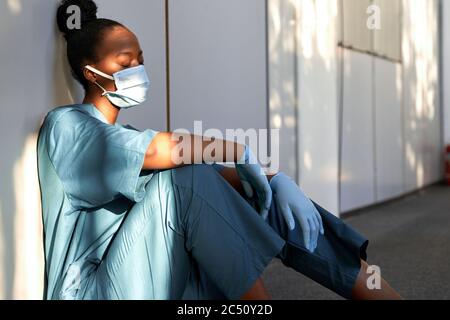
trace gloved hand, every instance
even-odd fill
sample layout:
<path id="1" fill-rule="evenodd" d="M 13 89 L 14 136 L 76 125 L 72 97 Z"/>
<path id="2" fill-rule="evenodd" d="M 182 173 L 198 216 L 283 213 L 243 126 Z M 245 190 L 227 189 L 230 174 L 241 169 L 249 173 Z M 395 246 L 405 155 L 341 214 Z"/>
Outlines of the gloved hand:
<path id="1" fill-rule="evenodd" d="M 296 217 L 300 224 L 302 230 L 305 247 L 312 252 L 316 249 L 319 232 L 323 235 L 324 231 L 322 220 L 320 215 L 311 200 L 307 197 L 296 183 L 288 176 L 282 172 L 278 172 L 270 181 L 270 185 L 274 194 L 274 198 L 279 209 L 282 212 L 284 219 L 290 230 L 294 230 L 295 226 L 294 216 Z"/>
<path id="2" fill-rule="evenodd" d="M 245 192 L 248 198 L 252 198 L 255 190 L 257 197 L 257 201 L 260 210 L 260 214 L 264 220 L 267 218 L 272 199 L 272 192 L 267 178 L 263 170 L 249 147 L 245 144 L 245 151 L 241 158 L 237 162 L 235 166 L 238 175 L 240 179 Z"/>

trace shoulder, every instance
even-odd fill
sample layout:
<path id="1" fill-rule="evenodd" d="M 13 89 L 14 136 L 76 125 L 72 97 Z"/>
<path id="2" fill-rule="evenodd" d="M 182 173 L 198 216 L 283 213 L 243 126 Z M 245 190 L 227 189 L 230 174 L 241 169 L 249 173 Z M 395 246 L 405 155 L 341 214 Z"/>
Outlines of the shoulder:
<path id="1" fill-rule="evenodd" d="M 68 124 L 72 121 L 87 119 L 90 115 L 78 104 L 74 104 L 72 105 L 60 106 L 50 111 L 45 118 L 44 125 L 51 126 L 58 122 L 64 122 Z"/>
<path id="2" fill-rule="evenodd" d="M 94 118 L 77 104 L 72 105 L 61 106 L 49 111 L 45 118 L 42 125 L 40 134 L 47 137 L 46 140 L 50 148 L 56 145 L 57 140 L 64 140 L 66 143 L 70 137 L 74 138 L 74 128 L 82 124 L 93 120 Z"/>
<path id="3" fill-rule="evenodd" d="M 42 123 L 40 130 L 40 135 L 47 135 L 54 130 L 55 126 L 63 124 L 62 125 L 67 128 L 72 127 L 78 123 L 89 120 L 90 115 L 78 104 L 74 104 L 72 105 L 68 105 L 55 108 L 46 114 Z"/>
<path id="4" fill-rule="evenodd" d="M 71 136 L 80 130 L 85 130 L 97 128 L 103 124 L 102 122 L 90 114 L 84 105 L 76 104 L 58 107 L 49 112 L 45 118 L 41 130 L 51 135 L 58 135 L 62 134 Z"/>

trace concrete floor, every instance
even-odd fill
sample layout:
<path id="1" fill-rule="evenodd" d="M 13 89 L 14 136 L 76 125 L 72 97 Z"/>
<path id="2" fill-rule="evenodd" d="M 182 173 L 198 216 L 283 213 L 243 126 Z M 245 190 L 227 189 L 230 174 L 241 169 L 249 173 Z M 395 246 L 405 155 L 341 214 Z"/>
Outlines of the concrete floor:
<path id="1" fill-rule="evenodd" d="M 406 299 L 450 299 L 450 187 L 443 185 L 435 185 L 418 192 L 380 206 L 367 209 L 354 216 L 349 217 L 344 220 L 369 239 L 368 256 L 368 263 L 380 266 L 382 276 Z M 263 279 L 273 299 L 303 299 L 307 300 L 342 299 L 329 290 L 324 288 L 302 275 L 283 266 L 279 260 L 275 259 L 264 272 Z"/>

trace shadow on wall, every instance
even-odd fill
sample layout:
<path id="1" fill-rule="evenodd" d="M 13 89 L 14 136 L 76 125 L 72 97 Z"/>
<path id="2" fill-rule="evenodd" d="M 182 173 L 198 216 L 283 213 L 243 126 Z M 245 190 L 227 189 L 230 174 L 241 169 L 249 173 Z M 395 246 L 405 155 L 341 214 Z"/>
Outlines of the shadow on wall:
<path id="1" fill-rule="evenodd" d="M 269 2 L 269 53 L 271 90 L 270 94 L 271 128 L 284 128 L 281 132 L 281 140 L 285 145 L 280 146 L 282 155 L 294 155 L 288 159 L 287 166 L 284 170 L 291 173 L 295 173 L 299 165 L 302 170 L 301 176 L 309 180 L 326 179 L 327 183 L 336 184 L 337 170 L 335 163 L 323 159 L 323 154 L 319 155 L 315 150 L 314 145 L 316 141 L 327 141 L 327 130 L 320 131 L 321 137 L 317 136 L 317 130 L 309 130 L 308 125 L 315 126 L 320 123 L 330 115 L 337 112 L 334 90 L 330 89 L 328 93 L 324 94 L 323 90 L 330 82 L 323 83 L 324 79 L 331 81 L 331 87 L 333 88 L 336 75 L 336 37 L 334 24 L 337 18 L 337 6 L 326 1 L 300 1 L 292 0 L 281 2 L 275 0 Z M 297 148 L 300 143 L 298 164 L 292 148 Z M 300 142 L 295 138 L 300 136 Z"/>
<path id="2" fill-rule="evenodd" d="M 337 24 L 338 12 L 337 1 L 308 1 L 294 1 L 297 14 L 297 40 L 299 52 L 298 81 L 297 85 L 299 98 L 297 119 L 298 123 L 299 151 L 299 161 L 300 181 L 305 187 L 305 191 L 325 208 L 337 215 L 339 212 L 337 191 L 338 187 L 338 98 L 337 91 L 338 59 L 336 47 L 337 43 Z"/>
<path id="3" fill-rule="evenodd" d="M 297 178 L 297 123 L 296 115 L 297 105 L 296 58 L 297 51 L 296 32 L 296 20 L 295 7 L 292 1 L 281 1 L 272 0 L 268 2 L 268 11 L 269 17 L 268 21 L 269 37 L 268 42 L 270 71 L 269 69 L 270 93 L 270 128 L 275 129 L 280 129 L 280 154 L 283 160 L 280 164 L 280 170 L 285 172 L 292 177 Z"/>
<path id="4" fill-rule="evenodd" d="M 317 131 L 317 125 L 322 124 L 329 119 L 335 122 L 335 117 L 329 118 L 329 114 L 337 116 L 336 94 L 337 56 L 336 46 L 337 42 L 336 24 L 338 13 L 337 2 L 330 3 L 326 1 L 306 1 L 296 5 L 300 24 L 298 28 L 298 40 L 304 59 L 300 71 L 309 83 L 298 83 L 301 98 L 307 97 L 299 101 L 301 133 L 303 137 L 299 161 L 303 170 L 302 176 L 310 180 L 316 180 L 315 184 L 332 183 L 337 183 L 337 163 L 323 158 L 323 151 L 317 152 L 318 140 L 325 144 L 329 139 L 329 133 L 326 129 Z M 314 116 L 306 121 L 301 118 L 302 112 Z M 336 145 L 331 145 L 328 150 L 338 149 Z M 307 91 L 313 91 L 315 94 L 308 94 Z M 328 147 L 324 145 L 324 151 Z M 315 132 L 314 137 L 310 134 Z"/>
<path id="5" fill-rule="evenodd" d="M 6 151 L 0 166 L 2 178 L 0 188 L 0 299 L 41 299 L 43 292 L 44 266 L 41 205 L 37 171 L 36 146 L 38 132 L 46 114 L 57 106 L 69 104 L 81 96 L 81 88 L 73 81 L 66 61 L 65 42 L 57 28 L 54 17 L 58 2 L 53 0 L 23 2 L 19 0 L 0 1 L 1 23 L 4 32 L 0 32 L 0 42 L 10 44 L 10 52 L 6 52 L 3 61 L 10 61 L 14 58 L 20 62 L 14 64 L 14 72 L 11 79 L 2 85 L 1 94 L 13 108 L 1 110 L 2 126 L 1 132 Z M 9 66 L 5 65 L 5 72 L 10 73 Z M 28 50 L 24 52 L 24 43 Z"/>
<path id="6" fill-rule="evenodd" d="M 404 70 L 404 88 L 405 126 L 404 130 L 405 142 L 405 174 L 407 191 L 423 187 L 434 182 L 442 176 L 443 168 L 441 156 L 442 152 L 440 138 L 438 68 L 438 6 L 436 1 L 419 1 L 413 5 L 404 0 L 404 19 L 405 23 L 402 43 Z"/>

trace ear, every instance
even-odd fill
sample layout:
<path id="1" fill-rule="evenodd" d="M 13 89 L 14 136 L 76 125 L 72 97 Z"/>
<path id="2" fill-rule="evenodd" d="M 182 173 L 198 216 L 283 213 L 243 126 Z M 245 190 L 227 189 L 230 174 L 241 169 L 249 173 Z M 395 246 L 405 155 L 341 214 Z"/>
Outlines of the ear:
<path id="1" fill-rule="evenodd" d="M 97 75 L 93 72 L 89 70 L 86 68 L 84 68 L 83 73 L 84 77 L 91 83 L 95 83 L 97 80 Z"/>

